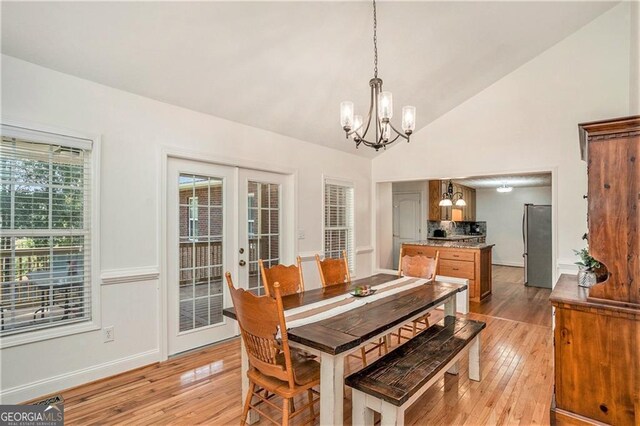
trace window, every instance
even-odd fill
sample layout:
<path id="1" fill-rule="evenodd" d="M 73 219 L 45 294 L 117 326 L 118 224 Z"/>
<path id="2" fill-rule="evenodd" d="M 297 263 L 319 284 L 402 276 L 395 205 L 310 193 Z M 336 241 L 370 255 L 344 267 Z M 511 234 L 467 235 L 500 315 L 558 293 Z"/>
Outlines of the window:
<path id="1" fill-rule="evenodd" d="M 355 268 L 354 225 L 354 190 L 352 185 L 342 182 L 326 180 L 324 190 L 324 251 L 325 257 L 332 258 L 337 258 L 341 256 L 342 250 L 346 250 L 350 271 L 352 274 Z"/>
<path id="2" fill-rule="evenodd" d="M 22 130 L 3 125 L 0 149 L 0 254 L 1 272 L 0 291 L 1 337 L 19 334 L 74 323 L 92 320 L 91 233 L 92 141 L 44 133 Z M 28 138 L 14 137 L 13 134 L 29 134 Z"/>

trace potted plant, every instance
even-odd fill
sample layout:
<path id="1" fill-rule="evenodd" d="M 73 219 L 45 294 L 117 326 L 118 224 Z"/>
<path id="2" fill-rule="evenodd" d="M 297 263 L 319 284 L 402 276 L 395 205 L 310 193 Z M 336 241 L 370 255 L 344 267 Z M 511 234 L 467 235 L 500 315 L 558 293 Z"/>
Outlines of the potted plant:
<path id="1" fill-rule="evenodd" d="M 578 284 L 579 286 L 588 288 L 597 283 L 597 277 L 596 270 L 601 269 L 601 264 L 588 253 L 588 248 L 583 248 L 582 250 L 573 250 L 580 259 L 580 261 L 574 263 L 579 266 L 578 279 Z"/>

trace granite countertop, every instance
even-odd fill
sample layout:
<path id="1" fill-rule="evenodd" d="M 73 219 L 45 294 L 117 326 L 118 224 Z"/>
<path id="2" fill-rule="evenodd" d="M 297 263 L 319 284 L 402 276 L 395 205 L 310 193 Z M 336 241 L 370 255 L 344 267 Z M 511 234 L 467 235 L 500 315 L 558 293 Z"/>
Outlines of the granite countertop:
<path id="1" fill-rule="evenodd" d="M 468 242 L 446 241 L 435 239 L 428 238 L 430 239 L 425 240 L 405 243 L 403 244 L 416 245 L 430 246 L 437 247 L 454 248 L 469 249 L 481 249 L 490 248 L 494 246 L 494 244 L 481 243 L 475 242 Z"/>
<path id="2" fill-rule="evenodd" d="M 445 237 L 429 237 L 429 240 L 454 241 L 476 238 L 483 238 L 487 236 L 484 234 L 475 234 L 473 235 L 453 235 Z"/>

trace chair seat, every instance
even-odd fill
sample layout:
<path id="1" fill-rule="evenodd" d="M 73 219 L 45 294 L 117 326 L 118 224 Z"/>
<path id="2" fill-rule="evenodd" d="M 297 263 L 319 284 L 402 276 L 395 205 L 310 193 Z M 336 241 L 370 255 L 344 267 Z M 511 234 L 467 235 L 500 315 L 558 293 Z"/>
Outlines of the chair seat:
<path id="1" fill-rule="evenodd" d="M 288 382 L 264 374 L 255 369 L 250 369 L 247 373 L 249 379 L 261 387 L 267 389 L 271 392 L 283 398 L 291 398 L 303 391 L 318 385 L 320 381 L 320 364 L 316 361 L 311 359 L 292 356 L 294 378 L 296 386 L 292 389 L 289 386 Z"/>

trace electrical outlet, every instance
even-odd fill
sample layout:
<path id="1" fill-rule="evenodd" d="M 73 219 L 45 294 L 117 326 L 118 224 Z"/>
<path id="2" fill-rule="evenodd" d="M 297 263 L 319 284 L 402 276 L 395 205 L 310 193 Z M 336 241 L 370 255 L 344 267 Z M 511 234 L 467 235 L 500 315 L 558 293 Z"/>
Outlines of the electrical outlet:
<path id="1" fill-rule="evenodd" d="M 104 337 L 104 343 L 114 341 L 114 327 L 112 326 L 108 326 L 110 327 L 106 327 L 103 329 Z"/>
<path id="2" fill-rule="evenodd" d="M 298 239 L 305 239 L 305 231 L 303 230 L 299 230 L 298 233 Z"/>

